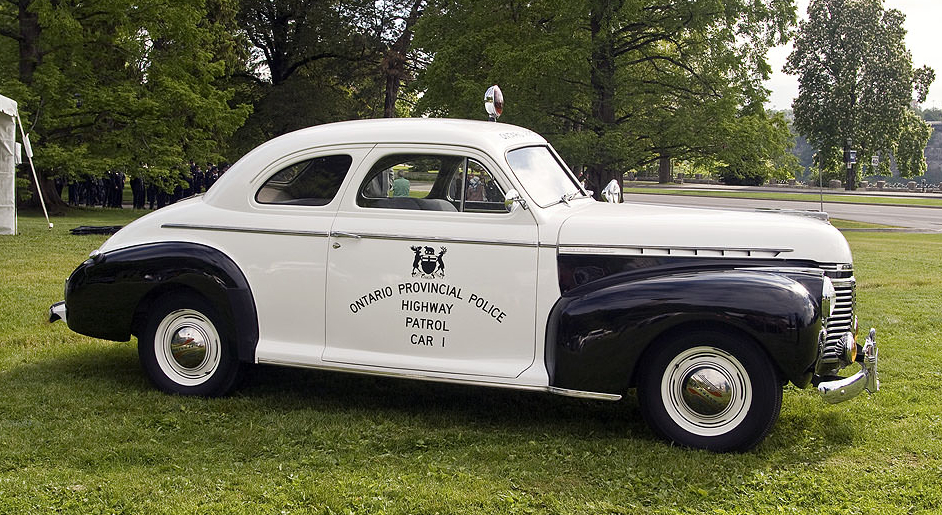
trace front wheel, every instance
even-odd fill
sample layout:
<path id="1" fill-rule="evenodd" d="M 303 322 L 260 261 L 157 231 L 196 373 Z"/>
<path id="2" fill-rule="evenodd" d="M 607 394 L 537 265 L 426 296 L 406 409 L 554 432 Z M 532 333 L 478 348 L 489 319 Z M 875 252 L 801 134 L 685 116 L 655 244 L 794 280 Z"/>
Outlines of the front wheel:
<path id="1" fill-rule="evenodd" d="M 667 439 L 686 446 L 721 452 L 747 450 L 761 442 L 777 419 L 782 403 L 782 388 L 775 369 L 763 351 L 755 345 L 734 335 L 716 331 L 699 331 L 681 335 L 667 341 L 653 353 L 639 382 L 639 399 L 643 415 L 653 429 Z"/>
<path id="2" fill-rule="evenodd" d="M 230 339 L 216 310 L 201 297 L 190 294 L 173 294 L 161 297 L 151 309 L 145 328 L 138 340 L 138 354 L 143 367 L 154 384 L 165 392 L 184 395 L 219 396 L 226 394 L 233 387 L 239 372 L 240 364 L 234 354 Z"/>

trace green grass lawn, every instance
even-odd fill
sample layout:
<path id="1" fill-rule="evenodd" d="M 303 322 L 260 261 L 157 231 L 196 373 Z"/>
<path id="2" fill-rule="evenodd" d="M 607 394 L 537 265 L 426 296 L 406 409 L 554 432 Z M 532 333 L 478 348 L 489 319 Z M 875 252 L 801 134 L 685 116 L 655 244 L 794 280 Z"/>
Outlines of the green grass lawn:
<path id="1" fill-rule="evenodd" d="M 842 230 L 847 229 L 899 229 L 898 227 L 881 224 L 877 224 L 873 223 L 831 218 L 830 223 L 837 228 Z"/>
<path id="2" fill-rule="evenodd" d="M 656 439 L 643 423 L 633 394 L 618 404 L 537 394 L 293 369 L 255 367 L 235 394 L 225 399 L 184 398 L 162 394 L 151 387 L 138 364 L 135 342 L 109 343 L 73 334 L 63 323 L 45 323 L 47 306 L 62 298 L 63 280 L 105 237 L 68 235 L 68 228 L 83 224 L 123 224 L 137 212 L 90 210 L 55 219 L 55 229 L 47 230 L 40 214 L 22 217 L 19 236 L 0 236 L 0 504 L 0 513 L 455 513 L 594 513 L 917 513 L 942 511 L 942 399 L 938 349 L 942 344 L 942 234 L 847 233 L 855 254 L 861 327 L 877 326 L 883 391 L 839 405 L 824 405 L 813 391 L 787 387 L 781 417 L 767 440 L 751 453 L 721 455 L 675 447 Z"/>
<path id="3" fill-rule="evenodd" d="M 817 202 L 822 198 L 817 192 L 797 193 L 754 191 L 720 191 L 686 190 L 679 188 L 633 187 L 625 187 L 623 193 L 696 196 L 772 200 L 784 200 Z M 906 206 L 931 206 L 942 207 L 942 194 L 938 198 L 871 196 L 856 194 L 827 194 L 823 196 L 825 202 L 897 205 Z"/>

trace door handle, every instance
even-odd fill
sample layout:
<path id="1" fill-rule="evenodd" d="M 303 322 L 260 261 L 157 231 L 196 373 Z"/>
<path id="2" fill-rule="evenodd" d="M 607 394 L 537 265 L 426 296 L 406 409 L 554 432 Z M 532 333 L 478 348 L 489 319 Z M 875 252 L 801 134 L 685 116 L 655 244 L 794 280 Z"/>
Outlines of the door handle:
<path id="1" fill-rule="evenodd" d="M 338 238 L 342 237 L 358 239 L 362 237 L 356 234 L 347 232 L 339 231 L 331 231 L 329 236 Z"/>

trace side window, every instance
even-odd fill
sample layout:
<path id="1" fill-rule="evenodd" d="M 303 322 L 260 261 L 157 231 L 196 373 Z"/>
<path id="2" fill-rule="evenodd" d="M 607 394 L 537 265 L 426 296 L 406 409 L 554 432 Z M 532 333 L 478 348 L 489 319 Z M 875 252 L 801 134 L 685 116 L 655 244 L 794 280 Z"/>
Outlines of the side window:
<path id="1" fill-rule="evenodd" d="M 265 204 L 278 204 L 320 206 L 330 203 L 338 191 L 352 163 L 352 157 L 348 155 L 334 155 L 313 158 L 293 164 L 277 172 L 268 179 L 257 192 L 255 198 L 257 202 Z"/>
<path id="2" fill-rule="evenodd" d="M 367 175 L 358 193 L 357 204 L 362 207 L 396 209 L 497 213 L 507 213 L 503 200 L 503 191 L 491 174 L 479 161 L 459 156 L 400 154 L 385 157 L 377 162 Z"/>

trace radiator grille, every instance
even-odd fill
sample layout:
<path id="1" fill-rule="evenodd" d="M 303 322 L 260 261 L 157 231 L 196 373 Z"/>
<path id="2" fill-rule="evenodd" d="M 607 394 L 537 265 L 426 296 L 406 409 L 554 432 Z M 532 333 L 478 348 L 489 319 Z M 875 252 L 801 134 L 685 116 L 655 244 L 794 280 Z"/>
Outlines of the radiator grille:
<path id="1" fill-rule="evenodd" d="M 836 265 L 822 265 L 821 268 L 832 281 L 836 292 L 834 315 L 828 320 L 827 327 L 828 336 L 822 356 L 823 360 L 838 359 L 841 352 L 839 343 L 842 336 L 845 332 L 853 330 L 853 324 L 856 301 L 855 280 L 852 266 L 848 264 L 840 264 Z"/>

